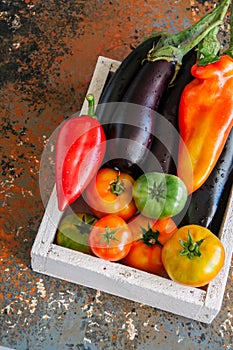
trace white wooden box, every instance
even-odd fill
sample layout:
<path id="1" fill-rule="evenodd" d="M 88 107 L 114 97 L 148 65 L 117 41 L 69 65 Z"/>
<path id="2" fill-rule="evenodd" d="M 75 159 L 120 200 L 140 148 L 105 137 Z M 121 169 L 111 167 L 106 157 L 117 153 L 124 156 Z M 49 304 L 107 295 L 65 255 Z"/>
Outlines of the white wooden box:
<path id="1" fill-rule="evenodd" d="M 131 268 L 118 263 L 113 263 L 69 249 L 54 244 L 54 239 L 58 225 L 63 213 L 58 210 L 56 191 L 55 185 L 54 187 L 31 251 L 31 266 L 34 271 L 99 290 L 167 311 L 196 320 L 207 323 L 211 323 L 221 308 L 224 292 L 231 262 L 233 236 L 232 238 L 233 216 L 233 195 L 231 194 L 221 227 L 220 238 L 225 248 L 226 257 L 224 266 L 216 278 L 208 285 L 206 289 L 196 288 L 180 285 L 168 279 L 164 278 Z M 110 72 L 115 72 L 120 62 L 99 56 L 98 60 L 88 91 L 94 93 L 96 102 L 98 102 L 101 92 L 105 84 Z M 85 101 L 81 111 L 82 112 L 86 111 L 87 106 Z"/>

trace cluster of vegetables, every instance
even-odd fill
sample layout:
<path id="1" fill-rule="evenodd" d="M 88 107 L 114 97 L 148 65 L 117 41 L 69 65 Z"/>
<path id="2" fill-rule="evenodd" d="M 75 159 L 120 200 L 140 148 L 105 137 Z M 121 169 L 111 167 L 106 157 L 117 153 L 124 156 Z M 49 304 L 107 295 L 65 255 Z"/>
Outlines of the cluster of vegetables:
<path id="1" fill-rule="evenodd" d="M 232 140 L 233 112 L 233 32 L 228 50 L 219 56 L 218 27 L 222 22 L 230 4 L 230 0 L 223 0 L 213 11 L 191 27 L 176 34 L 159 33 L 145 40 L 127 56 L 105 88 L 96 111 L 93 94 L 87 96 L 89 107 L 88 115 L 71 118 L 60 128 L 56 148 L 56 183 L 59 209 L 63 211 L 77 201 L 84 200 L 88 207 L 88 211 L 66 215 L 61 221 L 56 238 L 57 244 L 84 252 L 111 261 L 118 261 L 126 265 L 152 273 L 169 277 L 177 282 L 198 287 L 205 285 L 216 276 L 224 264 L 225 252 L 221 242 L 210 228 L 215 225 L 220 202 L 224 203 L 232 183 L 233 144 Z"/>

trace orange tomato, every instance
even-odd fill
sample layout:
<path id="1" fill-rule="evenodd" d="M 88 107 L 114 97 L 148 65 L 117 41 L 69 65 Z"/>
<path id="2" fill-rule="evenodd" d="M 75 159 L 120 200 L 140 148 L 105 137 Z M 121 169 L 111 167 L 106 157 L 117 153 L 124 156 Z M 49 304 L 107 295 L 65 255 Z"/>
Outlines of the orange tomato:
<path id="1" fill-rule="evenodd" d="M 84 197 L 88 205 L 91 209 L 94 214 L 99 218 L 110 214 L 120 216 L 126 221 L 136 213 L 137 209 L 132 198 L 132 186 L 135 180 L 129 175 L 110 168 L 102 168 L 97 174 L 85 191 Z"/>

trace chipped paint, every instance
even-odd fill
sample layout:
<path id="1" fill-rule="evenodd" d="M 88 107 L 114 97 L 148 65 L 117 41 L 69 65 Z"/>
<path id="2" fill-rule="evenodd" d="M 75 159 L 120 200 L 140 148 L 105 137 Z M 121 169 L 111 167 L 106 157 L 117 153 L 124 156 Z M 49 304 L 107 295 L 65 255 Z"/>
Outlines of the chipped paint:
<path id="1" fill-rule="evenodd" d="M 231 332 L 229 333 L 233 334 L 233 314 L 229 311 L 228 310 L 227 317 L 224 321 L 220 326 L 220 332 L 222 337 L 224 337 L 224 336 L 226 332 Z"/>
<path id="2" fill-rule="evenodd" d="M 134 340 L 134 339 L 138 334 L 138 332 L 134 324 L 134 323 L 133 319 L 129 318 L 126 322 L 127 328 L 127 335 L 130 340 Z"/>
<path id="3" fill-rule="evenodd" d="M 40 279 L 40 280 L 36 282 L 38 292 L 42 298 L 45 298 L 46 296 L 46 291 L 43 281 L 43 279 Z"/>

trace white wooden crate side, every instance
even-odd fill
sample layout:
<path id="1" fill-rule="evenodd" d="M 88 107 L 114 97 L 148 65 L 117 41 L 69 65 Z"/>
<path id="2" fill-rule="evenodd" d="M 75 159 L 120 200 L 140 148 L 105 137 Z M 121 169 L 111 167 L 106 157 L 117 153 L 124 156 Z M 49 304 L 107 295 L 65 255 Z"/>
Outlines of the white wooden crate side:
<path id="1" fill-rule="evenodd" d="M 99 100 L 105 84 L 107 79 L 110 72 L 114 73 L 121 63 L 118 61 L 103 57 L 104 56 L 99 56 L 97 62 L 90 84 L 88 88 L 87 94 L 89 93 L 93 93 L 94 95 L 95 101 L 97 104 Z M 81 110 L 81 114 L 83 114 L 87 113 L 88 109 L 88 102 L 85 100 L 82 106 Z"/>
<path id="2" fill-rule="evenodd" d="M 54 245 L 47 256 L 46 273 L 56 277 L 86 286 L 92 288 L 101 290 L 105 292 L 141 303 L 190 318 L 196 319 L 200 309 L 203 307 L 206 294 L 205 290 L 180 285 L 170 280 L 125 266 L 118 263 L 114 263 L 90 256 L 77 252 L 72 252 L 68 249 Z"/>
<path id="3" fill-rule="evenodd" d="M 45 267 L 46 259 L 48 252 L 51 248 L 51 244 L 53 243 L 58 225 L 59 222 L 64 212 L 59 211 L 57 201 L 57 196 L 56 187 L 54 186 L 52 193 L 49 200 L 36 237 L 31 250 L 31 265 L 32 269 L 36 271 L 45 272 Z"/>
<path id="4" fill-rule="evenodd" d="M 232 249 L 232 206 L 232 195 L 229 201 L 228 208 L 221 230 L 221 240 L 224 246 L 226 253 L 226 258 L 224 266 L 219 275 L 208 286 L 207 292 L 201 289 L 182 286 L 170 280 L 147 273 L 116 263 L 107 262 L 101 259 L 68 249 L 53 244 L 57 228 L 63 213 L 58 210 L 56 190 L 55 185 L 50 198 L 31 252 L 31 263 L 33 270 L 78 284 L 93 288 L 102 290 L 109 293 L 145 304 L 167 311 L 203 322 L 210 323 L 220 310 L 231 261 Z M 116 70 L 120 62 L 100 56 L 98 60 L 88 91 L 94 94 L 97 104 L 109 73 Z M 87 103 L 85 100 L 81 110 L 81 115 L 87 111 Z"/>

